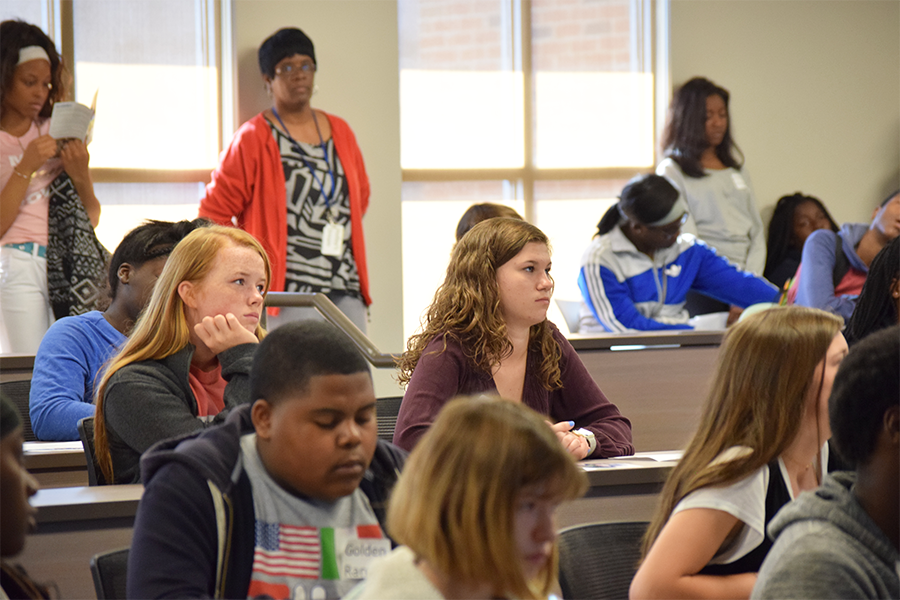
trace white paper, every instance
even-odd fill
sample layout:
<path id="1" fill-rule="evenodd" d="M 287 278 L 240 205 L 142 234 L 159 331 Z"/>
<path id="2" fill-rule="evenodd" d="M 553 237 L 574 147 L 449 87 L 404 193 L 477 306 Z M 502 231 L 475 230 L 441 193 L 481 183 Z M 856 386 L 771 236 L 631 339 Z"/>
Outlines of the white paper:
<path id="1" fill-rule="evenodd" d="M 55 139 L 74 139 L 85 140 L 91 128 L 94 112 L 86 106 L 75 102 L 59 102 L 54 105 L 48 134 Z"/>

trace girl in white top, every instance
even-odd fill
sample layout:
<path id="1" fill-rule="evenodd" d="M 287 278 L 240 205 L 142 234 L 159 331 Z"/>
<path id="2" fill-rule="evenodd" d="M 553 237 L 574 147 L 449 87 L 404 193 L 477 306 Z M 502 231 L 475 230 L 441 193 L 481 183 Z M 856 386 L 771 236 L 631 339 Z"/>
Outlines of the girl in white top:
<path id="1" fill-rule="evenodd" d="M 0 298 L 0 352 L 35 354 L 42 337 L 54 320 L 48 290 L 47 263 L 49 188 L 54 179 L 64 171 L 69 175 L 93 226 L 99 222 L 100 205 L 95 195 L 89 171 L 89 155 L 82 140 L 67 140 L 63 145 L 48 134 L 53 103 L 65 99 L 64 70 L 52 40 L 36 26 L 20 21 L 0 22 L 0 163 Z"/>
<path id="2" fill-rule="evenodd" d="M 669 179 L 686 200 L 692 217 L 681 230 L 696 235 L 742 269 L 761 275 L 765 265 L 766 243 L 763 224 L 755 200 L 749 178 L 743 167 L 742 155 L 731 137 L 728 107 L 729 92 L 704 78 L 693 78 L 677 90 L 673 97 L 663 138 L 665 159 L 657 166 L 657 173 Z"/>
<path id="3" fill-rule="evenodd" d="M 841 332 L 841 319 L 817 309 L 782 307 L 754 313 L 731 328 L 725 335 L 709 396 L 703 410 L 700 425 L 662 491 L 658 507 L 644 540 L 643 560 L 631 586 L 630 598 L 748 598 L 755 582 L 757 571 L 770 545 L 765 540 L 765 525 L 779 508 L 802 492 L 819 486 L 828 460 L 826 442 L 830 436 L 827 403 L 836 371 L 848 348 Z"/>

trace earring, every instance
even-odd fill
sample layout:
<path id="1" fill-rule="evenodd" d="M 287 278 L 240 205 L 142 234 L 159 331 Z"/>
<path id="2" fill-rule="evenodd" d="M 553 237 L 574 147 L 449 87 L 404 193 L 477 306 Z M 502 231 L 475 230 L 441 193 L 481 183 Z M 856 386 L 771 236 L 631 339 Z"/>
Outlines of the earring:
<path id="1" fill-rule="evenodd" d="M 315 95 L 318 93 L 319 89 L 318 85 L 316 84 L 314 84 L 314 86 L 312 90 L 312 94 L 310 95 Z"/>

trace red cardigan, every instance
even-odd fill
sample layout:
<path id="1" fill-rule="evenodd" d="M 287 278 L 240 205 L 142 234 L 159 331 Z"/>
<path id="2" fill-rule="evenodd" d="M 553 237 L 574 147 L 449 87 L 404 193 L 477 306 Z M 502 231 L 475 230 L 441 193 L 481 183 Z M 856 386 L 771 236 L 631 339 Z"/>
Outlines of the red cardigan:
<path id="1" fill-rule="evenodd" d="M 254 235 L 267 251 L 272 267 L 271 291 L 283 291 L 285 287 L 287 232 L 286 185 L 280 153 L 268 122 L 261 113 L 242 125 L 235 134 L 229 146 L 221 155 L 219 165 L 212 173 L 205 195 L 200 204 L 199 215 L 222 225 L 235 225 Z M 353 132 L 344 120 L 326 113 L 330 123 L 336 152 L 342 164 L 349 191 L 352 249 L 360 280 L 360 291 L 367 306 L 371 304 L 369 290 L 362 218 L 368 208 L 370 188 L 362 156 Z"/>

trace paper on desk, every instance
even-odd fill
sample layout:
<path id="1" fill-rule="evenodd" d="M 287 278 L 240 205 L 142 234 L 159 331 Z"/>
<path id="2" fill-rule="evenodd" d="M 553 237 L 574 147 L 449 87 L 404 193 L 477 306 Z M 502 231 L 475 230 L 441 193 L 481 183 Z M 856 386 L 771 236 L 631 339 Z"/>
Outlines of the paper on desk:
<path id="1" fill-rule="evenodd" d="M 59 452 L 83 451 L 83 446 L 81 441 L 67 441 L 63 442 L 25 442 L 23 445 L 23 451 L 27 454 L 49 454 Z"/>

